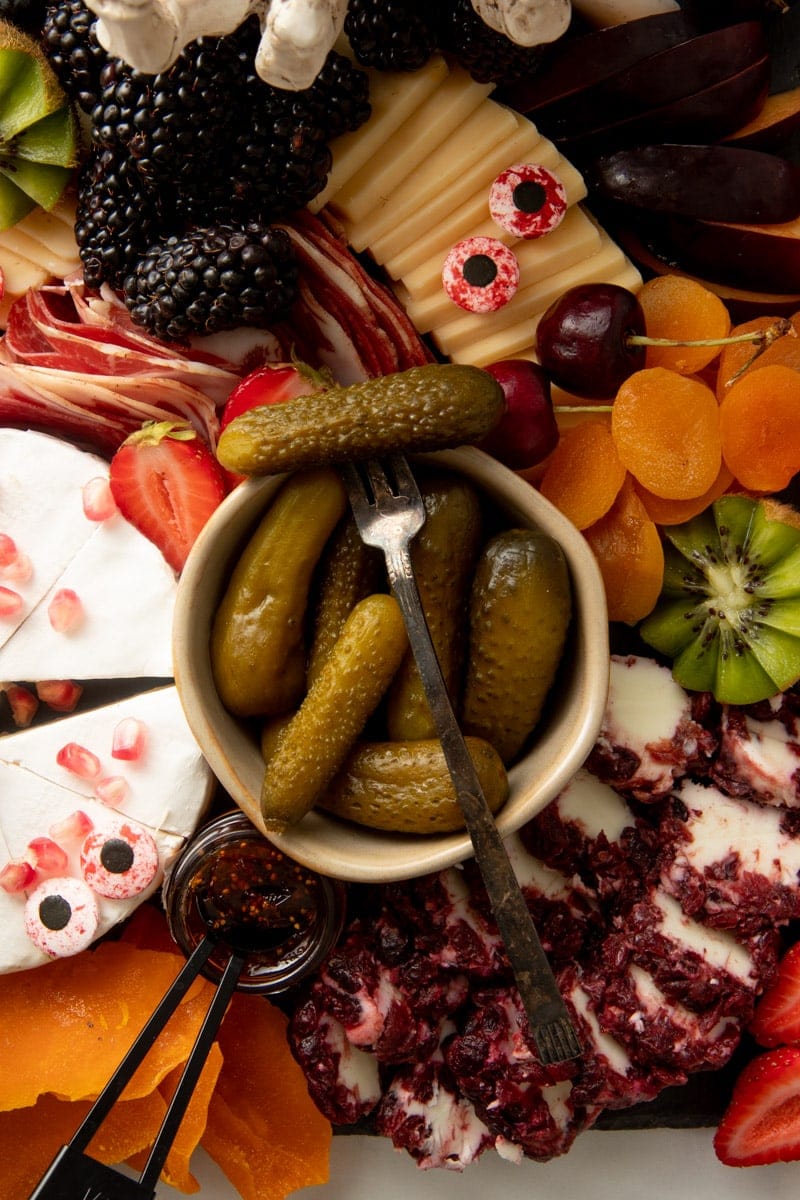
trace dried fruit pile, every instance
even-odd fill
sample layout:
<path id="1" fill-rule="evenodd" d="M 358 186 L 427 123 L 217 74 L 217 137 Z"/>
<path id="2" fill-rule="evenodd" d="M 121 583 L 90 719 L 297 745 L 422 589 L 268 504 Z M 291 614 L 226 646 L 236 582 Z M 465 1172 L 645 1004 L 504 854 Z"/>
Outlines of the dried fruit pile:
<path id="1" fill-rule="evenodd" d="M 148 906 L 129 922 L 121 938 L 73 958 L 61 959 L 35 972 L 22 972 L 0 977 L 0 1003 L 5 1017 L 0 1035 L 0 1150 L 4 1165 L 0 1186 L 2 1200 L 16 1200 L 32 1191 L 57 1151 L 70 1137 L 183 963 L 158 909 Z M 200 1144 L 222 1168 L 245 1200 L 279 1200 L 296 1189 L 327 1181 L 330 1126 L 309 1099 L 302 1074 L 293 1061 L 286 1043 L 284 1015 L 261 998 L 236 994 L 219 1032 L 165 1166 L 164 1180 L 185 1193 L 198 1189 L 189 1165 L 192 1152 Z M 215 988 L 203 979 L 196 981 L 88 1148 L 92 1157 L 111 1164 L 126 1161 L 141 1171 Z M 53 994 L 60 996 L 58 1015 L 53 1012 Z"/>
<path id="2" fill-rule="evenodd" d="M 682 276 L 659 276 L 645 283 L 637 296 L 648 338 L 701 344 L 639 346 L 640 358 L 628 360 L 606 391 L 608 404 L 575 407 L 554 451 L 545 462 L 539 483 L 542 493 L 582 529 L 599 560 L 606 585 L 611 620 L 634 624 L 651 612 L 662 589 L 664 567 L 661 528 L 679 525 L 703 512 L 726 491 L 758 495 L 782 491 L 800 469 L 800 373 L 797 369 L 800 321 L 768 316 L 733 327 L 725 304 L 705 287 Z"/>

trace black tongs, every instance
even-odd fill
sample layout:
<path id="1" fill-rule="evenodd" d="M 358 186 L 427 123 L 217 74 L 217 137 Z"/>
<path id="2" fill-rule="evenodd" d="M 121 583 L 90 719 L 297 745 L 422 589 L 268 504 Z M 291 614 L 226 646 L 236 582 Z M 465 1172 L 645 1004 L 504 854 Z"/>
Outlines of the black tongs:
<path id="1" fill-rule="evenodd" d="M 153 1200 L 158 1179 L 231 997 L 237 986 L 246 958 L 232 952 L 224 969 L 144 1167 L 138 1179 L 132 1178 L 88 1156 L 86 1148 L 191 985 L 203 969 L 212 952 L 219 944 L 206 935 L 198 944 L 146 1023 L 68 1144 L 63 1146 L 32 1194 L 29 1200 Z"/>

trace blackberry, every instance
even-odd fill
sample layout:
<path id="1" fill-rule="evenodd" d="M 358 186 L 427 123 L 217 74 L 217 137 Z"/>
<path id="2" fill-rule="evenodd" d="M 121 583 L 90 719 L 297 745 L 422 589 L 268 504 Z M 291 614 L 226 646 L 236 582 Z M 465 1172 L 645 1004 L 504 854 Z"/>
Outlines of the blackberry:
<path id="1" fill-rule="evenodd" d="M 312 86 L 297 94 L 305 102 L 312 120 L 323 129 L 327 138 L 332 139 L 346 132 L 353 132 L 366 122 L 370 115 L 369 90 L 369 79 L 365 71 L 361 70 L 347 58 L 335 51 L 331 51 Z"/>
<path id="2" fill-rule="evenodd" d="M 98 147 L 92 149 L 78 176 L 78 186 L 75 233 L 86 286 L 97 290 L 104 282 L 119 289 L 143 252 L 161 233 L 165 216 L 163 198 L 147 185 L 128 158 L 112 150 Z"/>
<path id="3" fill-rule="evenodd" d="M 258 98 L 248 116 L 225 150 L 212 177 L 202 181 L 204 185 L 192 190 L 181 187 L 179 201 L 184 219 L 189 223 L 223 220 L 229 213 L 239 222 L 253 219 L 268 222 L 302 208 L 324 188 L 333 159 L 323 129 L 314 123 L 300 94 L 270 87 L 263 82 L 255 94 Z"/>
<path id="4" fill-rule="evenodd" d="M 412 71 L 424 66 L 436 49 L 436 34 L 429 16 L 430 10 L 436 6 L 436 0 L 349 0 L 344 30 L 357 61 L 363 65 L 382 70 Z"/>
<path id="5" fill-rule="evenodd" d="M 451 56 L 479 83 L 508 82 L 523 78 L 536 70 L 543 56 L 542 47 L 522 47 L 486 25 L 472 7 L 471 0 L 451 0 L 441 7 L 437 21 L 438 43 L 441 51 Z"/>
<path id="6" fill-rule="evenodd" d="M 42 42 L 44 50 L 64 90 L 84 112 L 90 113 L 98 100 L 100 89 L 100 74 L 109 57 L 96 38 L 96 15 L 80 0 L 60 0 L 59 4 L 48 4 L 42 28 Z"/>
<path id="7" fill-rule="evenodd" d="M 92 111 L 93 139 L 107 148 L 123 148 L 133 158 L 141 174 L 153 183 L 165 182 L 196 187 L 214 170 L 220 147 L 225 145 L 233 134 L 239 115 L 233 99 L 240 87 L 240 62 L 235 41 L 223 38 L 200 38 L 186 46 L 174 64 L 166 71 L 152 76 L 131 68 L 119 60 L 109 59 L 100 74 L 101 94 Z"/>
<path id="8" fill-rule="evenodd" d="M 124 298 L 133 320 L 152 335 L 166 341 L 183 341 L 194 335 L 205 335 L 246 325 L 264 328 L 286 316 L 297 295 L 297 265 L 289 233 L 282 229 L 254 222 L 241 226 L 222 224 L 167 237 L 148 249 L 124 283 Z"/>

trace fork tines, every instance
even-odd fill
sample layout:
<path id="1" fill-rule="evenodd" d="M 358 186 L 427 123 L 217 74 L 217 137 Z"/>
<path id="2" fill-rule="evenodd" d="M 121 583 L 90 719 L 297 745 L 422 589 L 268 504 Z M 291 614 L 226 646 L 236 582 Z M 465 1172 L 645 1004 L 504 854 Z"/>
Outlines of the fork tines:
<path id="1" fill-rule="evenodd" d="M 545 1066 L 578 1057 L 582 1054 L 582 1048 L 574 1028 L 568 1017 L 562 1017 L 548 1024 L 534 1026 L 532 1033 L 540 1060 Z"/>

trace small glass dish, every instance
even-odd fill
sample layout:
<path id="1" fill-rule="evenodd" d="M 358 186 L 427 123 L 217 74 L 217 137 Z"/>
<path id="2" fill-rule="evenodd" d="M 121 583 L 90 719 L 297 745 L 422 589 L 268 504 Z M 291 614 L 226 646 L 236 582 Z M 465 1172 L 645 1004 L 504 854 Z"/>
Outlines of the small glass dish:
<path id="1" fill-rule="evenodd" d="M 216 943 L 201 973 L 217 984 L 232 952 L 245 953 L 245 963 L 239 978 L 238 989 L 249 993 L 276 994 L 286 991 L 321 965 L 343 928 L 346 903 L 346 885 L 299 865 L 268 841 L 240 810 L 231 811 L 213 820 L 198 833 L 173 866 L 164 882 L 163 897 L 170 931 L 187 958 L 206 936 Z"/>

